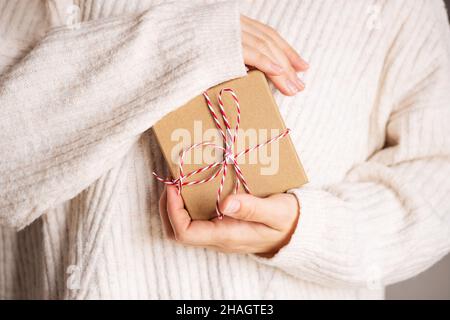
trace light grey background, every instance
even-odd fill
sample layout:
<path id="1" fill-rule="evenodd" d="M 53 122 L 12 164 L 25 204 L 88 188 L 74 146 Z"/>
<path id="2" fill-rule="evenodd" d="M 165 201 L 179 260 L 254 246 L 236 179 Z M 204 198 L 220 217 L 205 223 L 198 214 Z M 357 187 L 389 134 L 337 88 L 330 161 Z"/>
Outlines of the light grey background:
<path id="1" fill-rule="evenodd" d="M 386 296 L 387 299 L 443 299 L 450 300 L 450 255 L 448 255 L 430 269 L 412 279 L 387 287 Z M 450 0 L 445 0 L 448 9 L 450 7 Z"/>
<path id="2" fill-rule="evenodd" d="M 450 300 L 450 255 L 447 256 L 431 268 L 412 279 L 393 285 L 388 287 L 386 293 L 386 299 L 441 299 Z"/>

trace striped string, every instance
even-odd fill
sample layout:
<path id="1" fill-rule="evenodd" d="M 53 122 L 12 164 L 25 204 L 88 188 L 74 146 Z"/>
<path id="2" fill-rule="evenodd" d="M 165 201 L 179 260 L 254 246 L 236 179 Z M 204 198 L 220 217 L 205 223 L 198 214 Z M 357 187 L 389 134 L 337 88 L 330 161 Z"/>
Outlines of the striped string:
<path id="1" fill-rule="evenodd" d="M 157 180 L 168 185 L 172 185 L 177 186 L 178 194 L 180 194 L 183 186 L 188 186 L 197 185 L 210 182 L 221 175 L 220 185 L 217 191 L 216 204 L 216 212 L 219 219 L 224 218 L 219 208 L 219 204 L 228 170 L 228 165 L 232 165 L 237 177 L 234 188 L 234 193 L 237 193 L 241 183 L 246 193 L 251 193 L 248 185 L 241 169 L 237 161 L 238 158 L 248 153 L 256 150 L 281 139 L 289 135 L 290 129 L 286 129 L 281 133 L 265 142 L 246 149 L 238 153 L 234 154 L 234 147 L 236 142 L 241 119 L 240 115 L 241 111 L 240 105 L 237 96 L 233 90 L 228 88 L 223 88 L 218 95 L 218 101 L 219 109 L 225 127 L 225 131 L 214 109 L 210 98 L 206 92 L 203 93 L 208 108 L 217 128 L 222 136 L 225 146 L 221 146 L 208 141 L 197 143 L 181 151 L 179 163 L 179 176 L 177 179 L 163 178 L 154 172 L 153 174 Z M 222 151 L 224 156 L 222 160 L 208 165 L 204 167 L 185 173 L 183 169 L 185 155 L 192 150 L 196 148 L 208 146 Z M 228 93 L 232 96 L 237 112 L 236 124 L 233 134 L 225 109 L 222 97 L 224 93 Z M 191 177 L 214 168 L 215 170 L 209 177 L 199 180 L 186 181 Z"/>

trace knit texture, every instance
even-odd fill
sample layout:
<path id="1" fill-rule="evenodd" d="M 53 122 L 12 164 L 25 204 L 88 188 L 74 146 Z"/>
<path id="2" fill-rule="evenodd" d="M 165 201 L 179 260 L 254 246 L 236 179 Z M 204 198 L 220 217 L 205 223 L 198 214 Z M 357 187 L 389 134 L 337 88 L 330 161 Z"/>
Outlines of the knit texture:
<path id="1" fill-rule="evenodd" d="M 450 73 L 450 32 L 442 0 L 380 0 L 368 1 L 284 0 L 224 1 L 58 0 L 36 1 L 20 0 L 0 2 L 0 225 L 0 298 L 86 299 L 129 298 L 145 299 L 312 298 L 382 298 L 385 285 L 411 277 L 428 268 L 450 250 Z M 152 178 L 151 172 L 168 172 L 150 127 L 160 118 L 213 85 L 245 75 L 240 39 L 239 11 L 276 28 L 312 65 L 304 77 L 307 89 L 295 97 L 285 97 L 273 90 L 278 105 L 311 182 L 306 186 L 292 191 L 298 198 L 302 210 L 296 231 L 288 244 L 273 258 L 223 253 L 180 245 L 164 238 L 158 211 L 158 200 L 163 187 Z"/>

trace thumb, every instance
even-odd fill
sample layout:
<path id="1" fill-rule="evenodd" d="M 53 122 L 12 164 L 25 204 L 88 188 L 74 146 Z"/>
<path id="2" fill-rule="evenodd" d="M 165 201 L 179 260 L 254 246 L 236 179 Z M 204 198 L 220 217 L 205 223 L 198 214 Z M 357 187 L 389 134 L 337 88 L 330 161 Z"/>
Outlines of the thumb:
<path id="1" fill-rule="evenodd" d="M 261 198 L 248 194 L 237 194 L 228 196 L 220 205 L 219 208 L 224 215 L 231 217 L 235 219 L 261 223 L 273 228 L 278 229 L 282 228 L 286 223 L 284 220 L 288 215 L 292 209 L 290 201 L 286 201 L 287 194 L 278 194 L 265 198 Z"/>

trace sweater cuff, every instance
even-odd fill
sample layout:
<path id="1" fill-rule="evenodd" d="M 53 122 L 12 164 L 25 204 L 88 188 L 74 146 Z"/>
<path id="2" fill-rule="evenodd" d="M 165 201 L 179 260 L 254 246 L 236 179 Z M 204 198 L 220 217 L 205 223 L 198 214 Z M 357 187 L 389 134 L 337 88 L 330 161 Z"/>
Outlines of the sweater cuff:
<path id="1" fill-rule="evenodd" d="M 204 10 L 197 21 L 197 28 L 195 31 L 195 38 L 196 46 L 203 49 L 200 54 L 203 67 L 199 72 L 199 78 L 204 78 L 210 87 L 211 80 L 214 85 L 236 78 L 241 77 L 246 75 L 246 69 L 243 56 L 242 47 L 241 33 L 240 14 L 238 5 L 236 1 L 228 1 L 226 2 L 220 2 Z"/>
<path id="2" fill-rule="evenodd" d="M 352 281 L 344 278 L 352 276 L 354 258 L 349 257 L 356 252 L 350 248 L 336 247 L 345 245 L 348 241 L 340 241 L 335 238 L 336 235 L 353 234 L 348 230 L 354 227 L 354 221 L 339 221 L 333 224 L 332 220 L 337 218 L 344 219 L 348 215 L 342 214 L 345 209 L 340 202 L 329 201 L 327 193 L 322 190 L 310 186 L 306 186 L 301 188 L 288 191 L 297 197 L 300 207 L 300 214 L 297 226 L 288 244 L 282 248 L 273 257 L 268 258 L 252 255 L 258 262 L 279 268 L 292 275 L 307 281 L 333 286 L 339 285 L 343 281 Z M 346 262 L 339 255 L 344 252 L 346 253 Z M 338 278 L 335 274 L 340 274 Z"/>
<path id="3" fill-rule="evenodd" d="M 318 246 L 322 238 L 325 234 L 324 221 L 326 218 L 320 204 L 321 200 L 320 194 L 306 187 L 288 191 L 296 196 L 300 207 L 300 214 L 296 228 L 288 244 L 283 247 L 271 258 L 266 258 L 255 256 L 256 259 L 266 264 L 274 266 L 281 266 L 289 268 L 294 266 L 297 270 L 300 268 L 307 273 L 308 266 L 312 261 L 311 256 L 317 256 L 317 250 L 314 250 L 314 247 Z M 320 266 L 316 265 L 315 268 Z"/>

